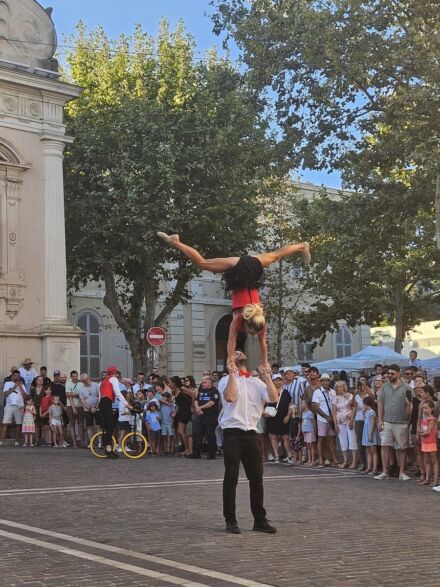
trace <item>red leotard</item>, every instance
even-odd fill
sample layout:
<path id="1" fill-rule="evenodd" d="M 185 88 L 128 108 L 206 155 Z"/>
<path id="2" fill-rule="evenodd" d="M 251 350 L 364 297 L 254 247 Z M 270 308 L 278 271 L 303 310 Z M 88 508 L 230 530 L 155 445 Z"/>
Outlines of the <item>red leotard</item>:
<path id="1" fill-rule="evenodd" d="M 243 308 L 249 304 L 260 304 L 259 290 L 255 289 L 240 289 L 232 293 L 232 310 Z"/>

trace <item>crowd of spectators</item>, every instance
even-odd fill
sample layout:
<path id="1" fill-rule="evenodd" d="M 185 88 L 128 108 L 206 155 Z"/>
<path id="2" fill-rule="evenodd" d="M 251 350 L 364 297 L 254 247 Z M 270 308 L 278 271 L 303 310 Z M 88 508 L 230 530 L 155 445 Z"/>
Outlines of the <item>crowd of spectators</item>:
<path id="1" fill-rule="evenodd" d="M 365 373 L 350 379 L 344 371 L 327 374 L 306 363 L 301 366 L 301 373 L 290 367 L 281 372 L 277 364 L 272 365 L 272 378 L 279 395 L 278 401 L 267 405 L 258 427 L 260 449 L 264 463 L 276 465 L 300 465 L 323 468 L 330 466 L 360 471 L 382 481 L 395 476 L 404 482 L 412 478 L 439 491 L 440 402 L 438 396 L 412 357 L 407 367 L 402 370 L 396 365 L 376 365 L 372 373 Z M 71 371 L 68 376 L 56 369 L 50 378 L 45 367 L 35 370 L 30 358 L 26 358 L 21 368 L 12 367 L 3 384 L 3 413 L 0 446 L 4 445 L 9 425 L 15 424 L 15 445 L 30 448 L 34 446 L 87 448 L 91 437 L 100 427 L 99 409 L 100 383 L 91 380 L 88 374 Z M 131 406 L 135 406 L 141 415 L 143 432 L 149 438 L 149 454 L 159 456 L 180 456 L 199 460 L 205 452 L 210 460 L 222 455 L 222 431 L 217 422 L 222 403 L 217 389 L 219 380 L 228 373 L 205 371 L 199 385 L 190 374 L 184 378 L 160 375 L 156 369 L 149 375 L 139 371 L 134 379 L 117 374 L 121 391 Z M 118 452 L 123 438 L 133 428 L 133 414 L 126 408 L 114 402 L 113 410 Z M 248 376 L 259 377 L 256 371 Z"/>

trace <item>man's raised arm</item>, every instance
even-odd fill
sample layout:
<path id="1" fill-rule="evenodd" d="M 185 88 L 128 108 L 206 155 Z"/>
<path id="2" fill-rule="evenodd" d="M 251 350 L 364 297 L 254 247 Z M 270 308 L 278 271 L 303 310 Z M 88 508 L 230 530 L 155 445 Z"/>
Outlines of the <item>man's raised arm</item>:
<path id="1" fill-rule="evenodd" d="M 237 384 L 237 378 L 235 372 L 230 372 L 228 382 L 225 389 L 223 396 L 226 402 L 235 402 L 237 398 L 238 389 Z"/>
<path id="2" fill-rule="evenodd" d="M 260 374 L 263 381 L 266 385 L 270 402 L 278 402 L 278 393 L 273 383 L 270 370 L 266 368 L 260 368 Z"/>

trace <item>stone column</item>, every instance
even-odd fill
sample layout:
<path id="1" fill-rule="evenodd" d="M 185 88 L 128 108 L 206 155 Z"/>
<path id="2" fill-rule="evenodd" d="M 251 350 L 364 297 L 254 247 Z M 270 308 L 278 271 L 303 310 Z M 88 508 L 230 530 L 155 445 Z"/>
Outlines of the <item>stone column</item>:
<path id="1" fill-rule="evenodd" d="M 44 323 L 67 322 L 66 280 L 66 258 L 63 174 L 63 152 L 66 145 L 62 140 L 42 137 L 44 164 L 44 206 L 45 210 L 44 227 L 45 249 L 45 308 Z"/>

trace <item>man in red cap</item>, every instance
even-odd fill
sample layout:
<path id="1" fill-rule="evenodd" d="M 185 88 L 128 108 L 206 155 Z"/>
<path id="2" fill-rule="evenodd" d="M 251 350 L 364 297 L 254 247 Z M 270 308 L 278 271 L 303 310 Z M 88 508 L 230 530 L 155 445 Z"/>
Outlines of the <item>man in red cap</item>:
<path id="1" fill-rule="evenodd" d="M 107 375 L 102 381 L 100 387 L 100 399 L 98 408 L 102 421 L 104 432 L 104 438 L 106 457 L 115 459 L 119 457 L 112 449 L 112 436 L 114 425 L 112 405 L 116 398 L 125 406 L 130 406 L 120 391 L 119 382 L 116 376 L 118 370 L 116 366 L 111 366 L 107 368 Z"/>

